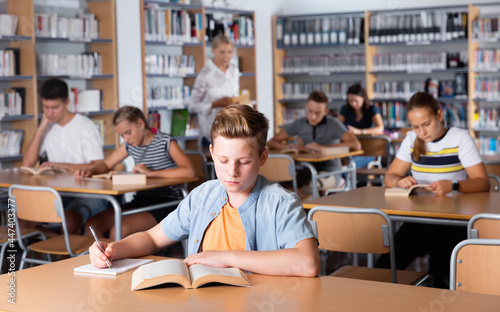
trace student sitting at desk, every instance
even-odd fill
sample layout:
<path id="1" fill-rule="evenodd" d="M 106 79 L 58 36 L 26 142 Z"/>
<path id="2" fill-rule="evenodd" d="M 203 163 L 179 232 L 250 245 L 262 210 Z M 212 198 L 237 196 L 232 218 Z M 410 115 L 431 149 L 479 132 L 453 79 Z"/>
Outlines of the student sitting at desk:
<path id="1" fill-rule="evenodd" d="M 85 168 L 104 159 L 101 138 L 95 125 L 88 117 L 73 113 L 67 109 L 70 104 L 68 86 L 62 79 L 49 79 L 41 85 L 40 92 L 43 114 L 38 128 L 23 154 L 23 166 L 32 167 L 42 158 L 47 157 L 48 161 L 42 163 L 39 167 L 49 167 L 70 170 Z M 85 198 L 63 197 L 63 204 L 65 208 L 65 216 L 69 233 L 81 233 L 81 227 L 89 217 L 102 211 L 106 208 L 107 202 L 101 199 Z M 50 232 L 44 231 L 49 236 Z M 35 226 L 31 225 L 23 223 L 27 226 Z"/>
<path id="2" fill-rule="evenodd" d="M 438 102 L 431 94 L 420 92 L 412 96 L 407 105 L 407 116 L 413 130 L 408 132 L 384 179 L 385 186 L 408 188 L 418 183 L 429 184 L 428 190 L 441 196 L 450 193 L 484 192 L 489 190 L 489 182 L 486 170 L 473 140 L 467 130 L 452 127 L 448 129 L 443 126 L 443 115 Z M 433 276 L 436 287 L 448 288 L 449 269 L 451 252 L 457 243 L 467 238 L 466 231 L 464 227 L 408 223 L 404 223 L 395 235 L 396 261 L 397 269 L 404 269 L 417 257 L 430 252 L 430 259 L 429 274 Z M 389 256 L 383 255 L 376 264 L 380 267 L 389 267 Z M 406 174 L 411 170 L 411 175 Z"/>
<path id="3" fill-rule="evenodd" d="M 245 105 L 231 105 L 224 108 L 217 114 L 211 129 L 212 142 L 210 149 L 218 179 L 206 182 L 192 191 L 179 205 L 177 209 L 166 217 L 161 223 L 147 231 L 131 235 L 120 241 L 109 244 L 101 242 L 107 257 L 111 260 L 148 255 L 184 239 L 188 239 L 188 256 L 185 260 L 187 265 L 202 264 L 219 267 L 235 267 L 262 274 L 313 277 L 318 274 L 320 267 L 318 243 L 307 220 L 301 203 L 297 195 L 286 190 L 258 174 L 260 167 L 267 161 L 268 152 L 265 147 L 269 124 L 263 114 Z M 107 266 L 104 255 L 95 244 L 90 247 L 90 259 L 94 266 L 103 268 Z"/>
<path id="4" fill-rule="evenodd" d="M 116 132 L 121 135 L 125 142 L 108 157 L 103 161 L 87 169 L 79 170 L 74 173 L 79 177 L 89 177 L 95 174 L 108 172 L 130 155 L 135 160 L 135 166 L 132 171 L 138 173 L 145 173 L 147 177 L 162 177 L 169 178 L 194 177 L 194 167 L 177 143 L 170 135 L 163 133 L 154 134 L 148 126 L 144 115 L 140 109 L 130 106 L 125 106 L 117 110 L 113 117 L 113 124 Z M 146 230 L 157 224 L 174 209 L 163 208 L 122 217 L 122 234 L 124 238 L 133 233 Z M 175 186 L 160 188 L 138 192 L 132 201 L 122 206 L 122 210 L 137 208 L 178 200 L 182 198 L 180 189 Z M 102 235 L 109 232 L 110 238 L 114 240 L 114 211 L 111 207 L 89 219 L 85 224 L 86 234 L 90 236 L 89 225 L 93 226 L 97 235 Z"/>
<path id="5" fill-rule="evenodd" d="M 351 151 L 356 151 L 361 149 L 361 145 L 357 138 L 345 128 L 337 118 L 328 115 L 328 99 L 326 95 L 319 91 L 313 91 L 309 96 L 305 106 L 306 112 L 306 117 L 302 117 L 287 125 L 268 142 L 269 148 L 280 150 L 287 148 L 298 148 L 297 144 L 293 143 L 285 144 L 281 142 L 297 135 L 302 141 L 305 148 L 316 152 L 320 152 L 323 146 L 348 146 Z M 328 161 L 313 164 L 318 172 L 327 171 L 335 171 L 341 169 L 341 159 L 335 159 Z M 299 181 L 306 182 L 311 178 L 304 175 L 309 171 L 305 170 L 300 173 Z M 340 184 L 334 182 L 327 187 L 332 188 Z M 340 177 L 335 177 L 338 182 Z"/>
<path id="6" fill-rule="evenodd" d="M 382 135 L 384 130 L 383 121 L 379 109 L 375 106 L 370 104 L 366 90 L 361 84 L 357 83 L 348 88 L 347 95 L 346 105 L 342 106 L 340 112 L 337 117 L 348 129 L 352 133 L 356 135 Z M 366 168 L 370 161 L 375 161 L 375 156 L 356 156 L 352 158 L 355 162 L 357 168 Z"/>

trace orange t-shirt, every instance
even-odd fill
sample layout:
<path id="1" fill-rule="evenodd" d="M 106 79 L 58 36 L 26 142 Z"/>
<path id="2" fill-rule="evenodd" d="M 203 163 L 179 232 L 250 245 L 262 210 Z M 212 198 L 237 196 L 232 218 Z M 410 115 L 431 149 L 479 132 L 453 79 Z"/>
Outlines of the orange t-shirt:
<path id="1" fill-rule="evenodd" d="M 202 250 L 245 250 L 246 244 L 246 235 L 238 210 L 230 206 L 229 202 L 223 206 L 219 215 L 210 223 L 205 232 L 202 244 Z"/>

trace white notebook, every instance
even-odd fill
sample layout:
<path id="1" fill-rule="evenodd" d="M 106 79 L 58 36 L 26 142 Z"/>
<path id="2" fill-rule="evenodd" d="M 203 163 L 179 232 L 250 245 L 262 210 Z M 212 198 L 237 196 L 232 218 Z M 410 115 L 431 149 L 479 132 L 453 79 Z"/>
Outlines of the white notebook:
<path id="1" fill-rule="evenodd" d="M 127 258 L 125 259 L 116 260 L 112 262 L 112 268 L 102 268 L 102 269 L 94 267 L 92 264 L 89 264 L 74 268 L 74 272 L 83 273 L 89 273 L 109 275 L 118 275 L 123 273 L 134 269 L 142 265 L 153 261 L 153 259 L 133 259 Z"/>

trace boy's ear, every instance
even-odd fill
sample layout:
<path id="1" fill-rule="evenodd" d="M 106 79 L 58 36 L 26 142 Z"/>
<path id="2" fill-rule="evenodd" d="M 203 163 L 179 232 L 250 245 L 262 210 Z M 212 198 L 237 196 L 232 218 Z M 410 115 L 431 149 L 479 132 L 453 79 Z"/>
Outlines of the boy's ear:
<path id="1" fill-rule="evenodd" d="M 268 158 L 268 150 L 269 149 L 265 148 L 262 153 L 260 157 L 260 167 L 262 167 L 264 165 Z"/>

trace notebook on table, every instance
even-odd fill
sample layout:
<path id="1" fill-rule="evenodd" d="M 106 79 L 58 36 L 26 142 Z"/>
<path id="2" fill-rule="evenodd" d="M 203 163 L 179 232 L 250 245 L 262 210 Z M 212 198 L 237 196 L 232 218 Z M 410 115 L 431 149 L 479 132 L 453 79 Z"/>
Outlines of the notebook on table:
<path id="1" fill-rule="evenodd" d="M 108 275 L 118 275 L 134 269 L 142 265 L 153 261 L 153 259 L 133 259 L 128 258 L 124 259 L 116 260 L 112 262 L 112 268 L 97 268 L 90 264 L 89 264 L 74 268 L 74 272 L 83 273 L 99 274 Z"/>

